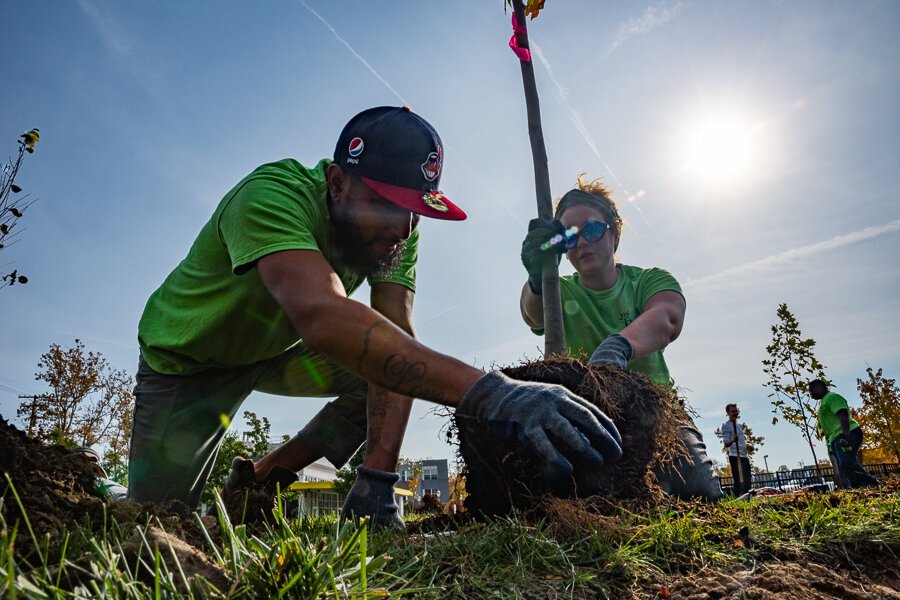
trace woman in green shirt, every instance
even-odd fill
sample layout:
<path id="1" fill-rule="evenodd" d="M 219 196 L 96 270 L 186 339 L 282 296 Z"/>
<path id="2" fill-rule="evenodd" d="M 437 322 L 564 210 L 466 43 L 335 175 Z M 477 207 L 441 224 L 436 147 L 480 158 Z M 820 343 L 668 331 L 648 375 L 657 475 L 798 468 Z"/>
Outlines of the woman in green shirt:
<path id="1" fill-rule="evenodd" d="M 673 386 L 663 355 L 665 347 L 680 336 L 686 305 L 680 286 L 671 274 L 660 268 L 641 268 L 617 263 L 615 257 L 622 231 L 622 220 L 608 189 L 598 181 L 588 182 L 579 177 L 577 187 L 564 195 L 557 203 L 553 221 L 535 219 L 529 225 L 529 231 L 523 243 L 521 257 L 528 274 L 528 281 L 523 287 L 520 304 L 523 319 L 537 334 L 543 334 L 543 308 L 541 278 L 541 257 L 547 251 L 563 252 L 575 268 L 575 274 L 560 277 L 560 289 L 567 351 L 572 357 L 590 356 L 590 363 L 601 363 L 642 373 L 658 385 Z M 682 429 L 681 435 L 692 461 L 681 460 L 672 471 L 656 474 L 665 492 L 682 497 L 720 498 L 722 493 L 700 434 L 693 425 Z"/>

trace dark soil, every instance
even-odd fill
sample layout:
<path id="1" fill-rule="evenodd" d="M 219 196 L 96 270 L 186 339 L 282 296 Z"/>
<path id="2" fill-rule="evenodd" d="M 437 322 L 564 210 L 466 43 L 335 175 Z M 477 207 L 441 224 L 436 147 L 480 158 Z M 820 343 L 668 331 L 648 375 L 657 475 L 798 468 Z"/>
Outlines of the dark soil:
<path id="1" fill-rule="evenodd" d="M 590 472 L 588 477 L 582 476 L 577 464 L 575 476 L 564 480 L 548 481 L 537 472 L 539 461 L 521 446 L 505 441 L 487 426 L 456 421 L 461 456 L 465 471 L 467 492 L 466 508 L 478 514 L 492 516 L 508 514 L 512 509 L 528 512 L 540 506 L 540 498 L 547 495 L 560 498 L 580 498 L 599 495 L 609 499 L 639 499 L 648 503 L 658 502 L 663 497 L 653 472 L 656 468 L 673 462 L 681 446 L 678 442 L 678 427 L 689 420 L 678 398 L 641 375 L 604 366 L 589 366 L 569 358 L 551 358 L 501 370 L 514 379 L 560 384 L 589 401 L 613 419 L 623 439 L 623 459 L 603 469 L 602 473 Z"/>
<path id="2" fill-rule="evenodd" d="M 25 565 L 38 563 L 37 548 L 41 546 L 50 565 L 58 562 L 64 538 L 80 524 L 89 531 L 100 531 L 114 520 L 123 536 L 133 538 L 124 547 L 126 551 L 123 560 L 137 561 L 138 554 L 145 552 L 144 558 L 153 564 L 153 548 L 165 543 L 180 558 L 188 580 L 192 586 L 196 577 L 221 585 L 224 576 L 196 546 L 205 546 L 205 539 L 195 523 L 190 510 L 179 501 L 160 505 L 144 504 L 128 501 L 110 503 L 95 493 L 95 481 L 102 473 L 97 465 L 78 453 L 74 453 L 59 445 L 48 446 L 30 437 L 0 417 L 0 494 L 0 515 L 8 529 L 18 528 L 15 544 L 16 554 Z M 171 552 L 161 552 L 162 557 L 169 557 Z"/>

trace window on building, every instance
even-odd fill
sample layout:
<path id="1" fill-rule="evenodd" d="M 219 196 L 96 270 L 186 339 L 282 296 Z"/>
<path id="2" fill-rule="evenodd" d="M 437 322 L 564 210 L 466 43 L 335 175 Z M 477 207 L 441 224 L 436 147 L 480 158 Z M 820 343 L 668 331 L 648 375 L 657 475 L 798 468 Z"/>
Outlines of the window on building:
<path id="1" fill-rule="evenodd" d="M 438 479 L 438 469 L 437 465 L 423 465 L 423 472 L 422 476 L 424 480 L 434 480 Z"/>

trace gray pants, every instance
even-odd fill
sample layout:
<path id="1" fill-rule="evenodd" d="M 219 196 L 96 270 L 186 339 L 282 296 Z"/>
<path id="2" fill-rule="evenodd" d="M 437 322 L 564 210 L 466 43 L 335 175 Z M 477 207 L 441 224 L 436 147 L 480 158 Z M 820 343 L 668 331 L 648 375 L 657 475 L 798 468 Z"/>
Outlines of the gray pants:
<path id="1" fill-rule="evenodd" d="M 656 472 L 657 479 L 664 492 L 682 499 L 697 498 L 713 501 L 721 499 L 723 494 L 719 480 L 713 469 L 712 461 L 707 454 L 705 444 L 699 431 L 693 425 L 680 428 L 680 437 L 689 457 L 679 455 L 673 466 L 665 470 Z"/>
<path id="2" fill-rule="evenodd" d="M 179 499 L 192 508 L 196 507 L 227 429 L 225 424 L 233 419 L 243 401 L 254 390 L 277 395 L 315 397 L 336 396 L 297 435 L 337 467 L 346 463 L 366 438 L 366 382 L 300 344 L 278 357 L 243 367 L 210 369 L 194 375 L 181 376 L 159 374 L 140 359 L 135 392 L 136 401 L 129 459 L 129 496 L 132 500 L 158 502 Z"/>

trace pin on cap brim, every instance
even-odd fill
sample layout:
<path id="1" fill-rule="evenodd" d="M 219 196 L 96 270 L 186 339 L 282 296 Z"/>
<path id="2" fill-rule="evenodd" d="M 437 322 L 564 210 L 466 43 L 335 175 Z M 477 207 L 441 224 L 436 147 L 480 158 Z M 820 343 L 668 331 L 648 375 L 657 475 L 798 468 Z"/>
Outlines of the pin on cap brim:
<path id="1" fill-rule="evenodd" d="M 365 177 L 359 177 L 365 184 L 381 196 L 393 203 L 416 214 L 435 219 L 460 221 L 467 218 L 466 213 L 454 204 L 440 192 L 406 188 L 381 182 Z"/>

